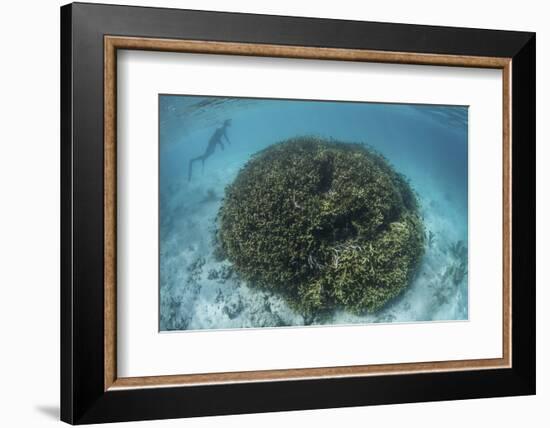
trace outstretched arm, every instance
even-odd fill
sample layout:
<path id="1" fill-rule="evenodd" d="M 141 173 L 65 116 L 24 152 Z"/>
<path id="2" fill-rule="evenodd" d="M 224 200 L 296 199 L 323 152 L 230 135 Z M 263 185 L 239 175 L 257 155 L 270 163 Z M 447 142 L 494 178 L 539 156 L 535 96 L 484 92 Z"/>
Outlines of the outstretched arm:
<path id="1" fill-rule="evenodd" d="M 217 142 L 220 146 L 222 150 L 224 150 L 224 146 L 220 137 L 217 141 Z"/>

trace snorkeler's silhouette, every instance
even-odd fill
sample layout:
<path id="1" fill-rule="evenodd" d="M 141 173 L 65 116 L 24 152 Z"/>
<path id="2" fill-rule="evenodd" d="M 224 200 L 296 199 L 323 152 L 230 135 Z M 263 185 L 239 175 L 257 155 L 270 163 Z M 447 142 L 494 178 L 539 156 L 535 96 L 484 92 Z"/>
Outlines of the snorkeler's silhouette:
<path id="1" fill-rule="evenodd" d="M 224 150 L 224 146 L 222 142 L 222 137 L 225 137 L 227 143 L 231 144 L 231 143 L 227 135 L 227 129 L 231 124 L 231 119 L 227 119 L 221 127 L 216 129 L 214 133 L 211 137 L 209 141 L 208 145 L 203 155 L 193 158 L 189 161 L 188 174 L 188 179 L 190 182 L 192 175 L 192 168 L 195 161 L 202 160 L 202 168 L 204 172 L 204 164 L 205 160 L 213 154 L 215 150 L 217 144 L 219 144 L 222 150 Z"/>

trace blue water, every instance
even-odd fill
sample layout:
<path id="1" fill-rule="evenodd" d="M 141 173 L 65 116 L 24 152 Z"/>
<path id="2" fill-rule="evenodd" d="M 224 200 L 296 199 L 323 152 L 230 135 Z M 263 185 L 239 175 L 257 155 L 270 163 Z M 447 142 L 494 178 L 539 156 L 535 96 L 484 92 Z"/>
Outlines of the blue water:
<path id="1" fill-rule="evenodd" d="M 323 323 L 331 324 L 464 320 L 468 318 L 467 246 L 468 238 L 468 107 L 398 104 L 260 99 L 161 95 L 160 102 L 160 330 L 221 329 L 255 327 L 301 326 L 305 321 L 302 316 L 292 311 L 279 296 L 251 288 L 234 273 L 228 261 L 217 261 L 213 254 L 216 219 L 225 187 L 233 181 L 239 170 L 254 153 L 274 143 L 299 135 L 315 135 L 350 142 L 367 143 L 383 154 L 399 172 L 407 177 L 418 195 L 427 232 L 426 252 L 416 277 L 401 296 L 378 313 L 359 316 L 339 310 Z M 208 158 L 202 173 L 199 161 L 194 164 L 192 181 L 188 181 L 188 164 L 190 159 L 202 155 L 212 134 L 228 118 L 233 122 L 227 133 L 231 142 Z"/>

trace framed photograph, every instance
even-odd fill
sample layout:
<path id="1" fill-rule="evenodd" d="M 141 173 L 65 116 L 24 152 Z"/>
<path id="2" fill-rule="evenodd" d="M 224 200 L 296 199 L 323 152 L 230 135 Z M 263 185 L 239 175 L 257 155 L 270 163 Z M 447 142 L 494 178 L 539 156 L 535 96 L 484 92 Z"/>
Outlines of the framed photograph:
<path id="1" fill-rule="evenodd" d="M 61 223 L 61 420 L 75 424 L 535 394 L 535 37 L 533 33 L 75 3 L 61 8 Z"/>

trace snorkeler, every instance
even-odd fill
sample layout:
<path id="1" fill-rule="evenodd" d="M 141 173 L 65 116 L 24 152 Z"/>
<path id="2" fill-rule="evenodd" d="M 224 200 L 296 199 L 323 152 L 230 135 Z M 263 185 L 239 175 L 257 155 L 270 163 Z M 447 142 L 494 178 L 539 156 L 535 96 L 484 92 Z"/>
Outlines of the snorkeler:
<path id="1" fill-rule="evenodd" d="M 227 119 L 221 127 L 216 129 L 214 133 L 211 137 L 209 141 L 208 145 L 203 155 L 193 158 L 189 162 L 188 175 L 188 179 L 190 182 L 192 175 L 192 167 L 194 162 L 200 160 L 202 161 L 202 168 L 204 172 L 204 164 L 205 160 L 213 154 L 215 150 L 217 144 L 219 144 L 222 150 L 224 150 L 224 146 L 222 142 L 222 137 L 224 137 L 229 145 L 231 143 L 227 135 L 227 129 L 231 124 L 231 119 Z"/>

